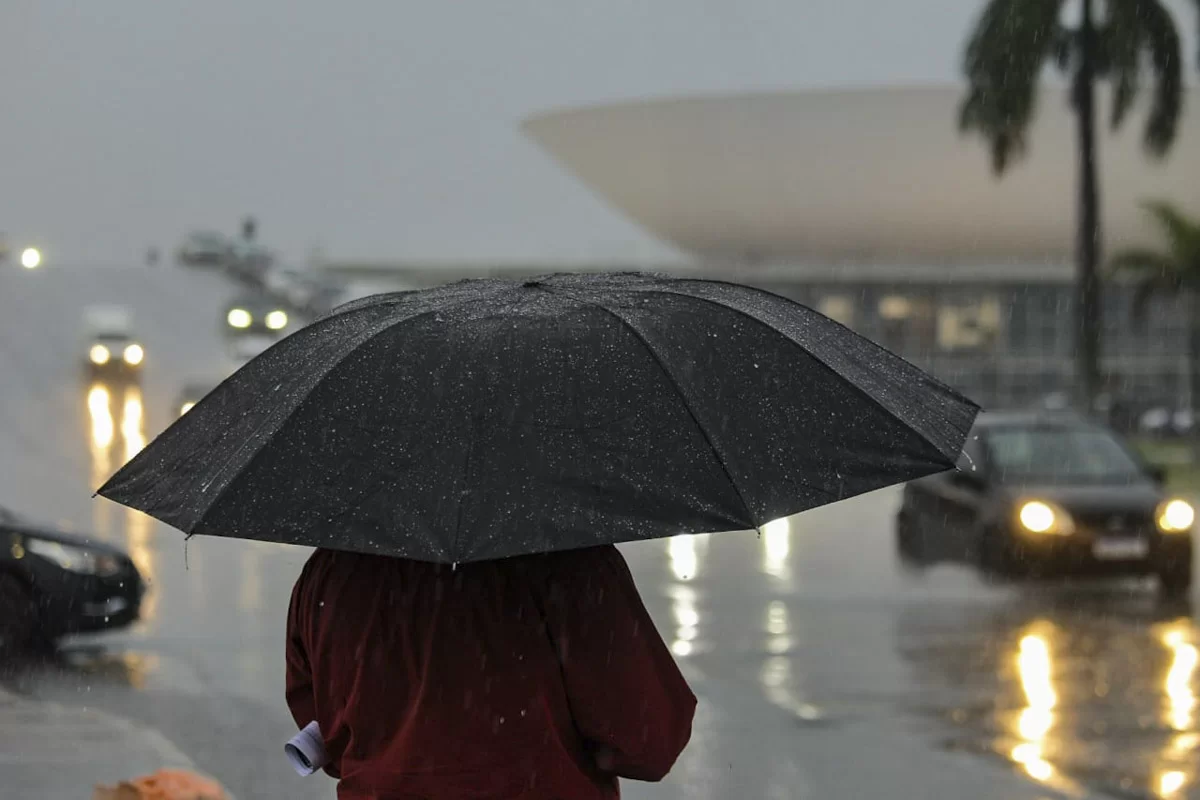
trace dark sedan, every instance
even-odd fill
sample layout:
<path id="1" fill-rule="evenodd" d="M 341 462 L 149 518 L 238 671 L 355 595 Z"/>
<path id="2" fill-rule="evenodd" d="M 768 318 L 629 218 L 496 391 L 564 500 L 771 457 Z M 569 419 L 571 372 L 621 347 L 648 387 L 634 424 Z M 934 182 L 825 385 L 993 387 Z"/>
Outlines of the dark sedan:
<path id="1" fill-rule="evenodd" d="M 904 562 L 920 565 L 954 561 L 970 563 L 991 574 L 1009 578 L 1048 578 L 1078 576 L 1156 576 L 1165 596 L 1185 595 L 1191 586 L 1194 510 L 1188 501 L 1165 492 L 1161 474 L 1146 465 L 1108 429 L 1073 416 L 1044 413 L 981 414 L 965 448 L 960 469 L 912 482 L 905 487 L 896 525 L 897 548 Z"/>
<path id="2" fill-rule="evenodd" d="M 114 547 L 32 523 L 0 507 L 0 649 L 18 649 L 40 642 L 49 642 L 65 634 L 93 632 L 128 626 L 138 618 L 144 588 L 142 578 L 132 561 L 125 553 Z"/>

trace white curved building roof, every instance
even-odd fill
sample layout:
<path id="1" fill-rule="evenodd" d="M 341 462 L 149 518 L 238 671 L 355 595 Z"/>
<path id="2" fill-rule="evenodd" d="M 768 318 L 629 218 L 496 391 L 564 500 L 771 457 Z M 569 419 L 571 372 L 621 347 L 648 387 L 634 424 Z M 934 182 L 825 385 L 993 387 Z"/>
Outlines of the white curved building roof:
<path id="1" fill-rule="evenodd" d="M 545 113 L 524 122 L 527 133 L 600 196 L 660 237 L 700 257 L 757 261 L 961 262 L 993 263 L 1014 260 L 1070 260 L 1074 238 L 1076 178 L 1074 123 L 1062 87 L 1044 86 L 1027 156 L 996 181 L 983 141 L 957 133 L 960 86 L 698 97 L 608 105 Z M 1148 197 L 1172 198 L 1200 215 L 1200 91 L 1191 89 L 1176 146 L 1164 162 L 1148 160 L 1140 145 L 1143 116 L 1135 110 L 1119 134 L 1101 133 L 1105 237 L 1109 245 L 1147 239 L 1137 202 Z"/>

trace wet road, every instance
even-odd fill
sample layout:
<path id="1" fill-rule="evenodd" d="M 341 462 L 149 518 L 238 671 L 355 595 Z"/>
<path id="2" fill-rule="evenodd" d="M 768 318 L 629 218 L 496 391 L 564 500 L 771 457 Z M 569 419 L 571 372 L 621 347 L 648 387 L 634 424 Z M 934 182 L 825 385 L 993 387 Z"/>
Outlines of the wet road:
<path id="1" fill-rule="evenodd" d="M 685 537 L 625 549 L 654 617 L 702 699 L 692 743 L 665 785 L 626 788 L 630 798 L 956 797 L 968 791 L 978 797 L 1200 797 L 1200 635 L 1191 606 L 1163 608 L 1143 586 L 1013 588 L 986 585 L 962 569 L 936 569 L 916 577 L 900 570 L 893 556 L 890 522 L 897 495 L 884 492 L 769 526 L 762 534 Z M 170 420 L 182 384 L 226 370 L 219 333 L 220 306 L 236 291 L 218 276 L 161 269 L 5 271 L 0 284 L 0 503 L 126 546 L 151 582 L 143 620 L 126 632 L 69 640 L 51 663 L 23 666 L 11 684 L 35 696 L 99 707 L 156 727 L 243 798 L 333 796 L 323 776 L 301 781 L 289 774 L 279 748 L 292 729 L 282 698 L 283 617 L 290 587 L 307 553 L 299 548 L 196 538 L 185 548 L 180 535 L 142 516 L 90 497 L 90 491 Z M 95 301 L 132 306 L 147 352 L 145 381 L 140 391 L 90 385 L 80 379 L 82 307 Z"/>

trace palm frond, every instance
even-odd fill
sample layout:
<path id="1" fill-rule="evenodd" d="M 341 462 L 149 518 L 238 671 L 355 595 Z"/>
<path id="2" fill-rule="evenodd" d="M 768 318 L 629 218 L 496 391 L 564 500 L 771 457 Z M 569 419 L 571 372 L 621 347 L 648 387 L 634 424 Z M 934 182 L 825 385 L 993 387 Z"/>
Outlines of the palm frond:
<path id="1" fill-rule="evenodd" d="M 1123 250 L 1116 254 L 1110 259 L 1108 268 L 1111 274 L 1135 275 L 1142 279 L 1157 279 L 1177 272 L 1177 262 L 1168 254 L 1146 248 L 1132 248 Z"/>
<path id="2" fill-rule="evenodd" d="M 1117 0 L 1107 4 L 1107 16 L 1097 33 L 1098 43 L 1098 57 L 1097 74 L 1107 78 L 1113 83 L 1113 99 L 1110 122 L 1112 129 L 1118 129 L 1132 107 L 1140 89 L 1142 66 L 1143 30 L 1136 17 L 1136 7 L 1139 1 L 1127 2 Z"/>
<path id="3" fill-rule="evenodd" d="M 1170 296 L 1178 293 L 1182 288 L 1182 282 L 1160 277 L 1149 276 L 1135 285 L 1131 303 L 1131 315 L 1135 322 L 1141 323 L 1145 321 L 1150 301 L 1156 296 L 1163 295 Z"/>
<path id="4" fill-rule="evenodd" d="M 1141 205 L 1144 210 L 1162 232 L 1168 243 L 1172 258 L 1178 262 L 1185 263 L 1193 261 L 1200 257 L 1200 222 L 1190 218 L 1172 203 L 1162 200 L 1145 201 Z"/>
<path id="5" fill-rule="evenodd" d="M 1097 74 L 1109 79 L 1113 85 L 1113 100 L 1110 124 L 1114 130 L 1120 126 L 1133 106 L 1142 85 L 1142 73 L 1148 66 L 1153 82 L 1153 94 L 1143 139 L 1148 153 L 1161 157 L 1174 142 L 1182 109 L 1183 93 L 1180 37 L 1171 13 L 1160 0 L 1111 0 L 1106 5 L 1106 15 L 1098 31 Z"/>
<path id="6" fill-rule="evenodd" d="M 993 167 L 998 175 L 1005 170 L 1013 158 L 1022 154 L 1026 146 L 1026 132 L 1035 111 L 1038 79 L 1046 63 L 1062 55 L 1063 35 L 1059 20 L 1063 0 L 991 0 L 986 6 L 964 52 L 963 70 L 970 86 L 960 108 L 959 123 L 962 132 L 978 132 L 990 145 Z"/>
<path id="7" fill-rule="evenodd" d="M 1174 142 L 1182 110 L 1183 99 L 1182 60 L 1180 37 L 1171 12 L 1160 0 L 1122 0 L 1109 3 L 1110 7 L 1128 5 L 1135 8 L 1136 18 L 1143 32 L 1143 44 L 1149 55 L 1155 85 L 1144 135 L 1144 142 L 1148 151 L 1155 156 L 1162 156 Z"/>

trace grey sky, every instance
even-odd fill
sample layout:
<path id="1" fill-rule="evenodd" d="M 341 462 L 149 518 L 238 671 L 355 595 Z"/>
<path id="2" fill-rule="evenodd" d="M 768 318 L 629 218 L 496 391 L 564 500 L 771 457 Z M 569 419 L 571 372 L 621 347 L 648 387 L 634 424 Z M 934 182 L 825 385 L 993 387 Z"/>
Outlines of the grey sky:
<path id="1" fill-rule="evenodd" d="M 517 127 L 523 117 L 549 108 L 662 95 L 821 86 L 946 81 L 955 75 L 962 37 L 981 4 L 972 0 L 652 0 L 502 0 L 458 0 L 442 3 L 291 0 L 211 0 L 207 2 L 6 0 L 0 4 L 0 96 L 4 104 L 0 169 L 0 226 L 12 244 L 37 239 L 55 260 L 79 263 L 137 260 L 150 243 L 168 247 L 194 226 L 232 229 L 242 212 L 258 214 L 264 239 L 296 259 L 318 244 L 331 256 L 360 258 L 577 259 L 658 258 L 671 253 L 610 210 L 526 140 Z"/>

